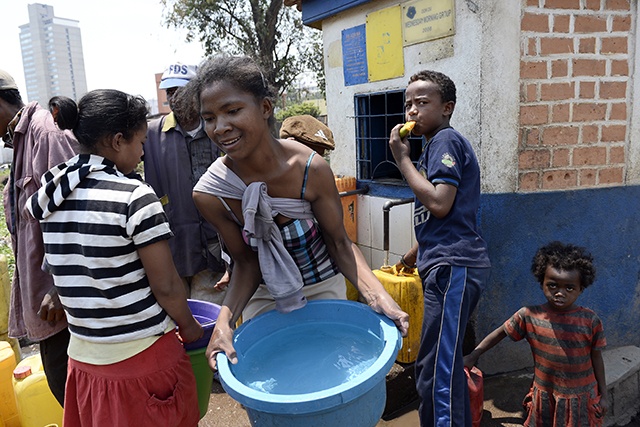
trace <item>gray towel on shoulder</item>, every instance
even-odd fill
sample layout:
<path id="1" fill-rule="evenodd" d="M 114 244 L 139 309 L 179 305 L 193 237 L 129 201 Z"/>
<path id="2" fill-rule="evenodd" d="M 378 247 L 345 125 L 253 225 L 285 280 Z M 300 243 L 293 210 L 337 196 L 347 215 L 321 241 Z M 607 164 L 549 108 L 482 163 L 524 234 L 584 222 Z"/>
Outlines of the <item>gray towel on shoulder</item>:
<path id="1" fill-rule="evenodd" d="M 255 182 L 247 185 L 231 170 L 225 166 L 220 157 L 209 168 L 194 187 L 194 191 L 205 193 L 220 197 L 242 200 L 244 225 L 243 232 L 246 237 L 255 239 L 258 250 L 258 257 L 262 275 L 267 288 L 276 301 L 276 310 L 286 313 L 304 307 L 307 301 L 301 291 L 303 280 L 298 267 L 284 246 L 280 231 L 273 219 L 276 215 L 280 214 L 289 218 L 300 219 L 314 218 L 310 203 L 302 199 L 273 198 L 267 194 L 267 188 L 265 182 Z"/>

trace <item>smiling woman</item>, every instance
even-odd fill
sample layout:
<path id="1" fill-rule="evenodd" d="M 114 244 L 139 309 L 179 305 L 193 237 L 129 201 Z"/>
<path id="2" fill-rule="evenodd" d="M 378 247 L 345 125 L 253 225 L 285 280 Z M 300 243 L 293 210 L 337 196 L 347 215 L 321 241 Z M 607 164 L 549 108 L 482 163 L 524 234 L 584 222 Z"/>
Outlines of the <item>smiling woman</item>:
<path id="1" fill-rule="evenodd" d="M 355 284 L 372 308 L 392 319 L 405 336 L 408 325 L 408 317 L 393 300 L 373 274 L 359 249 L 349 238 L 344 228 L 341 205 L 333 174 L 328 164 L 310 148 L 295 141 L 277 138 L 272 135 L 270 126 L 273 121 L 273 94 L 262 71 L 254 61 L 247 57 L 212 57 L 199 67 L 196 79 L 202 116 L 207 134 L 226 154 L 213 163 L 194 188 L 193 199 L 201 213 L 219 232 L 233 262 L 231 280 L 207 351 L 210 367 L 215 368 L 215 354 L 224 350 L 232 363 L 237 361 L 232 343 L 233 329 L 242 312 L 243 321 L 273 308 L 286 313 L 303 307 L 308 299 L 346 299 L 346 285 L 343 275 Z"/>

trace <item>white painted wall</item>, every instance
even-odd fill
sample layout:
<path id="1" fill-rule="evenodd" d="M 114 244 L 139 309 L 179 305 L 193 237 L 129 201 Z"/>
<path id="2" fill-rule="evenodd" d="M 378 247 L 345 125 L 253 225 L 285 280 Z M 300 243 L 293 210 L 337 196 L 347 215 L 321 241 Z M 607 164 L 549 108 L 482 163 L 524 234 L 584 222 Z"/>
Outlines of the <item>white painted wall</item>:
<path id="1" fill-rule="evenodd" d="M 357 201 L 358 244 L 363 254 L 372 268 L 378 268 L 386 264 L 393 265 L 398 262 L 400 257 L 416 242 L 413 229 L 413 203 L 405 204 L 392 207 L 389 213 L 389 252 L 383 251 L 383 228 L 383 207 L 388 199 L 359 195 Z"/>
<path id="2" fill-rule="evenodd" d="M 517 184 L 518 115 L 519 111 L 520 3 L 500 0 L 456 0 L 456 34 L 451 37 L 404 47 L 405 76 L 398 78 L 351 86 L 344 85 L 341 39 L 342 30 L 364 24 L 368 13 L 397 5 L 397 0 L 377 0 L 322 21 L 325 52 L 326 92 L 328 110 L 328 125 L 333 131 L 337 147 L 331 154 L 331 166 L 336 174 L 356 176 L 354 94 L 372 93 L 405 88 L 411 75 L 423 69 L 430 69 L 442 72 L 450 77 L 456 85 L 458 99 L 451 124 L 471 141 L 479 159 L 482 172 L 482 188 L 484 193 L 514 192 Z M 384 258 L 382 239 L 382 206 L 386 200 L 365 196 L 358 196 L 358 243 L 373 267 L 380 266 Z M 389 214 L 395 227 L 402 227 L 390 234 L 390 262 L 394 263 L 414 242 L 411 205 L 393 207 Z M 410 228 L 408 234 L 404 229 L 404 223 Z"/>
<path id="3" fill-rule="evenodd" d="M 631 121 L 630 126 L 630 132 L 627 149 L 628 151 L 628 158 L 627 183 L 631 185 L 636 185 L 640 184 L 640 142 L 640 109 L 633 103 L 629 103 Z M 634 68 L 631 81 L 633 85 L 631 92 L 633 100 L 640 98 L 640 86 L 638 82 L 640 82 L 640 58 L 635 55 L 638 49 L 629 49 L 629 53 L 633 56 L 630 62 L 634 64 Z M 631 7 L 636 20 L 634 27 L 638 30 L 640 23 L 640 15 L 637 11 L 638 6 L 637 2 L 631 2 Z M 640 46 L 640 32 L 635 31 L 635 46 Z"/>
<path id="4" fill-rule="evenodd" d="M 482 23 L 481 44 L 481 86 L 482 91 L 480 104 L 480 150 L 476 149 L 482 172 L 481 181 L 482 193 L 508 193 L 516 191 L 518 180 L 518 143 L 520 95 L 519 81 L 520 71 L 520 19 L 521 7 L 519 1 L 485 0 L 481 2 L 477 0 Z"/>

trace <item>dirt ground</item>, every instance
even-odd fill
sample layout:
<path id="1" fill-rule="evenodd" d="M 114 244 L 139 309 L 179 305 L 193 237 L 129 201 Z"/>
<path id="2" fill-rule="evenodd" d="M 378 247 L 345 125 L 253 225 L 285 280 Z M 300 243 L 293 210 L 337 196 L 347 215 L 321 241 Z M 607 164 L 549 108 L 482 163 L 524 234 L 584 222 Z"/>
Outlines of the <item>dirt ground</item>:
<path id="1" fill-rule="evenodd" d="M 522 398 L 530 386 L 532 375 L 530 371 L 523 370 L 505 374 L 488 377 L 484 379 L 484 406 L 481 427 L 518 427 L 523 425 L 524 415 L 521 404 Z M 251 427 L 247 414 L 241 406 L 225 393 L 219 383 L 214 382 L 211 397 L 207 414 L 200 420 L 199 427 Z M 419 421 L 417 409 L 411 409 L 392 419 L 386 420 L 380 420 L 376 427 L 419 427 Z M 637 416 L 633 421 L 622 427 L 640 427 L 640 417 Z M 416 407 L 410 404 L 408 408 Z"/>
<path id="2" fill-rule="evenodd" d="M 522 425 L 524 415 L 521 404 L 522 398 L 530 386 L 532 375 L 531 370 L 523 370 L 484 378 L 484 406 L 481 427 L 518 427 Z M 415 389 L 413 383 L 412 371 L 408 365 L 400 366 L 396 364 L 392 370 L 394 374 L 387 377 L 387 406 L 382 418 L 375 427 L 419 427 Z M 252 427 L 243 407 L 229 396 L 218 382 L 214 381 L 212 386 L 208 409 L 204 417 L 200 420 L 199 427 Z M 39 351 L 36 344 L 22 347 L 22 356 L 26 357 Z M 620 427 L 640 427 L 640 414 L 628 424 Z"/>

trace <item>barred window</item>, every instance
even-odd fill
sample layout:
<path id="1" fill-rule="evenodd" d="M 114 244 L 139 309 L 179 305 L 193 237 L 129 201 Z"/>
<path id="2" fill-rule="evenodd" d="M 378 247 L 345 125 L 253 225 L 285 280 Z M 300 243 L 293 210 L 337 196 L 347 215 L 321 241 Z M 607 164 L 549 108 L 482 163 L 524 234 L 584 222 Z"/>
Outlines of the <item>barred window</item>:
<path id="1" fill-rule="evenodd" d="M 360 94 L 355 96 L 356 148 L 357 176 L 358 180 L 370 180 L 382 183 L 399 184 L 406 184 L 396 164 L 388 144 L 391 129 L 397 124 L 404 122 L 404 90 L 367 94 Z M 410 156 L 415 165 L 419 159 L 422 146 L 422 138 L 410 136 L 411 151 Z"/>

